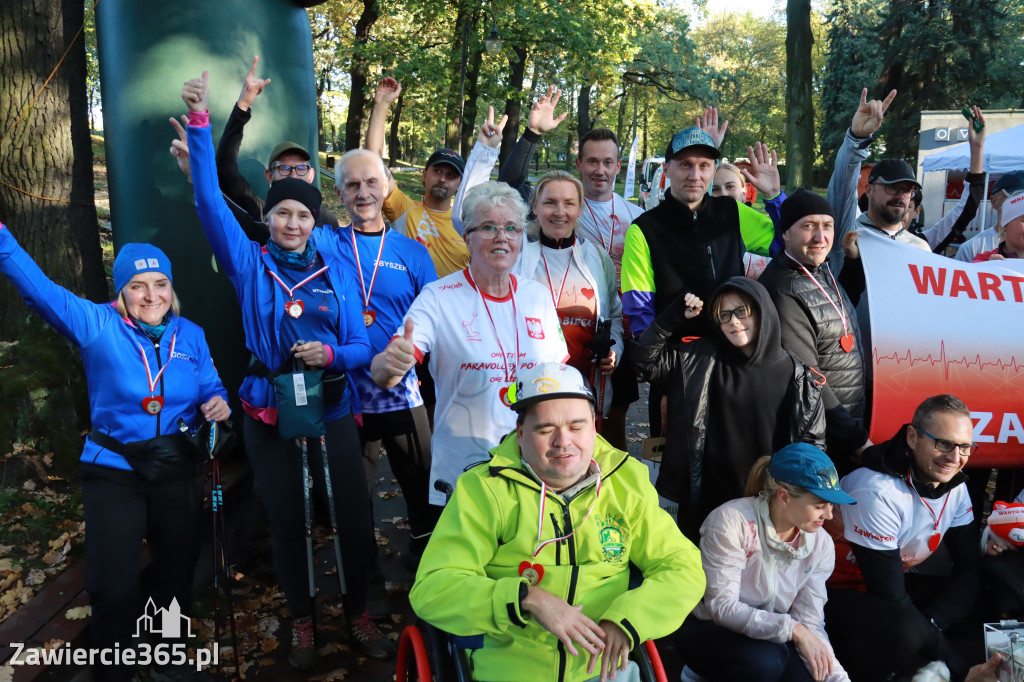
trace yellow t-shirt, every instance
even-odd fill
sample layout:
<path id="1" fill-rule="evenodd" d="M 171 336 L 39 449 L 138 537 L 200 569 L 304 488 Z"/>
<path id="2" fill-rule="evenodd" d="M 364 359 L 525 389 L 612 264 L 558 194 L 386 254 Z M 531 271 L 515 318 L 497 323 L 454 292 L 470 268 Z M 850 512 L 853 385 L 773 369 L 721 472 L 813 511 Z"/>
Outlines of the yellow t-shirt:
<path id="1" fill-rule="evenodd" d="M 452 210 L 438 211 L 427 208 L 420 202 L 414 201 L 401 190 L 396 187 L 383 204 L 383 214 L 395 229 L 418 241 L 426 246 L 435 266 L 439 279 L 465 268 L 469 262 L 469 252 L 465 241 L 452 225 Z"/>

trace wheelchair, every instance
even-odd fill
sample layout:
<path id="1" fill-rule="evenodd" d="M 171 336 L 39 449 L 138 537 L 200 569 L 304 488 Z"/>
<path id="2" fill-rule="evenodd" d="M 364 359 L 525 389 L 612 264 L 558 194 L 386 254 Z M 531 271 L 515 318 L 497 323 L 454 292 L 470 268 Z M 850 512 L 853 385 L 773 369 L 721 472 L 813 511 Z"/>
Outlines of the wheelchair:
<path id="1" fill-rule="evenodd" d="M 481 648 L 483 644 L 483 635 L 464 637 L 451 635 L 421 620 L 421 622 L 404 627 L 399 640 L 395 682 L 472 682 L 469 659 L 469 651 Z M 638 665 L 642 682 L 667 682 L 667 677 L 659 654 L 653 641 L 648 640 L 630 653 L 630 658 Z"/>

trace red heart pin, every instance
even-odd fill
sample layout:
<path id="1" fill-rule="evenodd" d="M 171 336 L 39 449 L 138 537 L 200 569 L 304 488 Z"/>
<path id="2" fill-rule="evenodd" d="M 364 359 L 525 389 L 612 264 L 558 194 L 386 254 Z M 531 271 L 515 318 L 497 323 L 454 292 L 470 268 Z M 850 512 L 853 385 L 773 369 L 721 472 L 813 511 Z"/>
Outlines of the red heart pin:
<path id="1" fill-rule="evenodd" d="M 532 586 L 536 586 L 542 579 L 544 574 L 544 567 L 540 564 L 532 564 L 528 561 L 522 561 L 519 566 L 519 575 L 527 579 L 528 583 Z"/>
<path id="2" fill-rule="evenodd" d="M 502 403 L 507 407 L 511 407 L 511 402 L 508 397 L 507 392 L 508 394 L 508 386 L 501 388 L 499 392 L 499 396 Z"/>
<path id="3" fill-rule="evenodd" d="M 588 300 L 593 298 L 595 293 L 594 289 L 590 288 L 581 288 L 580 291 Z"/>

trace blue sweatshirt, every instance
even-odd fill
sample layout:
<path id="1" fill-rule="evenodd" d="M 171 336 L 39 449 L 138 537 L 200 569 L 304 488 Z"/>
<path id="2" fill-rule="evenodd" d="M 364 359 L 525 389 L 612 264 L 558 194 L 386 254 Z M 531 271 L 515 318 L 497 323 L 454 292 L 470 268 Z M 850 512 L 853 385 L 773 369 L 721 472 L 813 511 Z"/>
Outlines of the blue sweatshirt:
<path id="1" fill-rule="evenodd" d="M 313 235 L 322 254 L 334 256 L 345 263 L 356 287 L 357 296 L 363 295 L 358 276 L 361 270 L 363 286 L 370 295 L 369 305 L 364 307 L 370 314 L 372 321 L 367 330 L 373 355 L 383 351 L 393 337 L 394 330 L 400 328 L 413 301 L 425 285 L 437 279 L 435 267 L 425 246 L 389 227 L 377 234 L 365 234 L 355 231 L 351 225 L 342 228 L 314 227 Z M 353 371 L 350 376 L 359 396 L 359 401 L 364 412 L 377 414 L 419 406 L 423 403 L 415 367 L 395 386 L 385 390 L 376 385 L 370 374 L 370 366 L 366 365 Z M 380 252 L 380 263 L 374 281 L 374 267 Z M 358 264 L 353 249 L 353 235 L 358 253 Z"/>
<path id="2" fill-rule="evenodd" d="M 286 358 L 281 333 L 287 295 L 269 273 L 282 274 L 266 247 L 247 238 L 226 203 L 219 189 L 213 145 L 209 126 L 198 127 L 189 125 L 187 130 L 190 159 L 197 208 L 203 228 L 219 264 L 234 286 L 240 307 L 247 349 L 270 369 L 277 370 Z M 345 271 L 345 265 L 329 253 L 320 253 L 328 270 L 324 275 L 337 305 L 336 334 L 329 338 L 309 338 L 304 341 L 319 341 L 333 348 L 334 359 L 327 371 L 347 372 L 370 363 L 371 351 L 362 316 L 358 288 Z M 266 379 L 250 375 L 245 378 L 239 392 L 249 414 L 268 423 L 276 424 L 276 399 L 273 388 Z M 350 412 L 353 396 L 349 385 L 341 404 L 324 412 L 326 420 L 336 419 Z M 295 298 L 303 298 L 301 290 Z"/>
<path id="3" fill-rule="evenodd" d="M 197 408 L 217 396 L 227 399 L 227 394 L 216 372 L 205 336 L 201 328 L 187 319 L 171 314 L 169 323 L 159 342 L 153 341 L 129 319 L 119 315 L 115 303 L 97 304 L 78 297 L 49 279 L 16 241 L 7 228 L 0 224 L 0 271 L 6 275 L 33 309 L 79 348 L 87 381 L 92 428 L 124 443 L 178 433 L 178 418 L 194 428 L 203 419 Z M 126 470 L 132 469 L 125 459 L 87 439 L 81 457 L 82 462 Z M 146 357 L 153 376 L 167 362 L 167 367 L 157 385 L 155 394 L 164 398 L 163 409 L 155 416 L 145 412 L 142 402 L 150 393 L 142 352 Z M 168 361 L 172 338 L 175 339 L 174 356 Z"/>

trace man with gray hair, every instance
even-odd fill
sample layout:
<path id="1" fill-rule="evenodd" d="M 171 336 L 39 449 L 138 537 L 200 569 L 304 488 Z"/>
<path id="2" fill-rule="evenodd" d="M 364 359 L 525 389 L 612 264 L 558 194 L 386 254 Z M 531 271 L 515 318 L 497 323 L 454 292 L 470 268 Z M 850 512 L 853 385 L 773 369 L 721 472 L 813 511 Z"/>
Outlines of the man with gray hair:
<path id="1" fill-rule="evenodd" d="M 358 148 L 342 156 L 336 166 L 335 193 L 351 218 L 351 224 L 340 228 L 320 227 L 314 229 L 313 238 L 322 252 L 332 254 L 347 265 L 354 281 L 358 283 L 363 319 L 374 355 L 385 348 L 414 300 L 424 286 L 438 278 L 427 248 L 388 226 L 381 213 L 388 177 L 382 160 L 376 153 Z M 429 423 L 415 368 L 409 370 L 394 387 L 383 390 L 373 382 L 368 365 L 348 372 L 359 399 L 363 418 L 360 434 L 369 483 L 374 478 L 382 444 L 387 452 L 392 469 L 402 488 L 408 509 L 411 535 L 410 554 L 415 558 L 421 554 L 440 510 L 428 504 L 428 483 L 431 460 Z"/>

